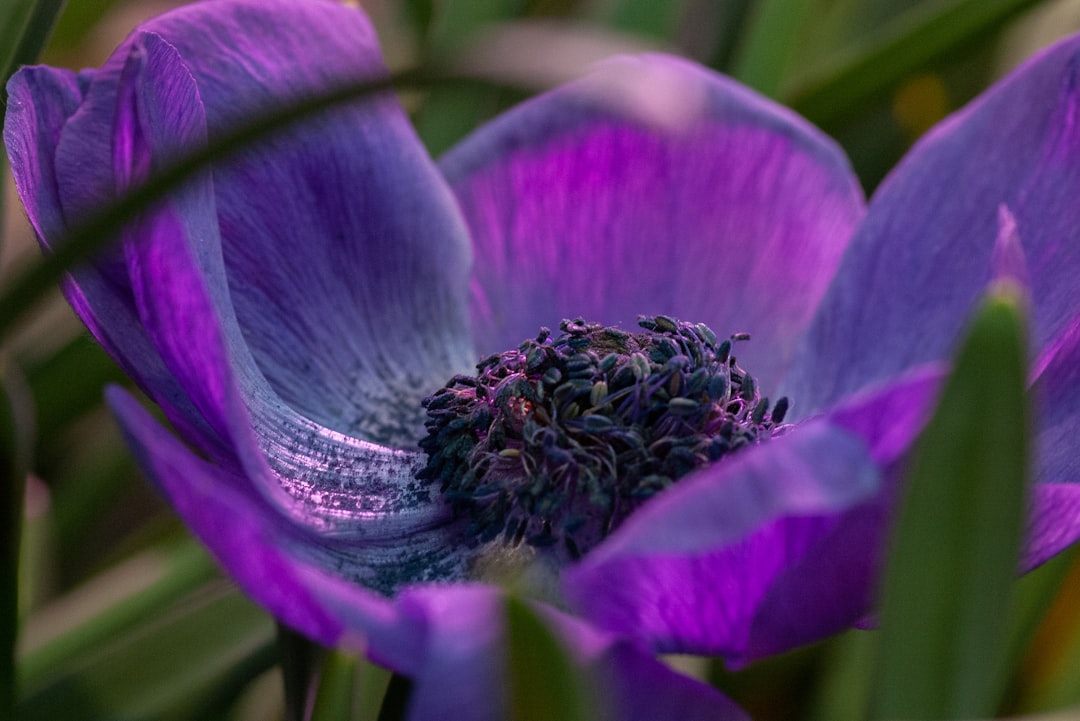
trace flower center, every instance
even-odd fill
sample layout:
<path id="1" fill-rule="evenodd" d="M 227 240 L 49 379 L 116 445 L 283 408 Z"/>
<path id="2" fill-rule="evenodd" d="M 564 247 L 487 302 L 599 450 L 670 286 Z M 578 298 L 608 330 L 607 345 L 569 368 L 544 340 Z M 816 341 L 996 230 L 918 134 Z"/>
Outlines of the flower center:
<path id="1" fill-rule="evenodd" d="M 503 535 L 508 543 L 548 547 L 560 544 L 575 559 L 601 540 L 640 505 L 688 473 L 783 431 L 788 401 L 783 397 L 770 408 L 768 399 L 760 396 L 755 379 L 737 364 L 732 347 L 750 336 L 738 333 L 721 342 L 705 324 L 692 324 L 661 316 L 639 318 L 640 332 L 631 333 L 578 319 L 563 321 L 557 338 L 546 328 L 517 348 L 481 360 L 476 377 L 459 375 L 423 402 L 428 414 L 428 436 L 419 443 L 430 459 L 418 478 L 438 483 L 455 510 L 469 518 L 468 533 L 484 543 Z"/>

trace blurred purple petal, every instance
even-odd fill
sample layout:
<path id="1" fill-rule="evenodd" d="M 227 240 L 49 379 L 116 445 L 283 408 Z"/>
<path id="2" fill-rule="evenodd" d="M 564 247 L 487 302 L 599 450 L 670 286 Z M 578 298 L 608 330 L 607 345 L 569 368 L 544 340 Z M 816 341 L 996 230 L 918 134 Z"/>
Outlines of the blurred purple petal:
<path id="1" fill-rule="evenodd" d="M 749 716 L 715 689 L 672 670 L 648 655 L 625 642 L 612 645 L 599 660 L 592 664 L 592 669 L 600 678 L 601 688 L 608 689 L 608 697 L 614 702 L 613 718 L 622 721 L 652 721 L 656 719 L 669 718 L 690 721 L 749 721 Z"/>
<path id="2" fill-rule="evenodd" d="M 793 343 L 807 322 L 863 212 L 861 192 L 839 148 L 801 119 L 729 80 L 690 63 L 666 56 L 615 59 L 600 65 L 592 76 L 524 103 L 481 129 L 450 152 L 440 163 L 462 205 L 474 239 L 473 323 L 479 349 L 486 354 L 512 347 L 544 325 L 555 328 L 561 319 L 576 317 L 632 329 L 637 315 L 660 312 L 707 324 L 722 335 L 747 330 L 754 338 L 739 356 L 770 389 L 787 367 Z M 658 92 L 678 112 L 662 124 L 613 91 L 629 84 L 640 96 Z"/>
<path id="3" fill-rule="evenodd" d="M 444 588 L 418 588 L 405 592 L 398 600 L 398 607 L 425 631 L 422 651 L 413 655 L 423 662 L 411 672 L 420 683 L 412 692 L 407 717 L 413 721 L 447 718 L 499 721 L 504 718 L 509 685 L 505 676 L 506 650 L 504 623 L 505 601 L 502 592 L 491 587 L 461 586 Z M 612 721 L 651 721 L 658 718 L 677 718 L 689 721 L 749 721 L 745 713 L 712 687 L 674 672 L 642 649 L 544 605 L 533 605 L 539 619 L 546 624 L 583 672 L 582 678 L 594 683 L 600 702 L 600 718 Z"/>

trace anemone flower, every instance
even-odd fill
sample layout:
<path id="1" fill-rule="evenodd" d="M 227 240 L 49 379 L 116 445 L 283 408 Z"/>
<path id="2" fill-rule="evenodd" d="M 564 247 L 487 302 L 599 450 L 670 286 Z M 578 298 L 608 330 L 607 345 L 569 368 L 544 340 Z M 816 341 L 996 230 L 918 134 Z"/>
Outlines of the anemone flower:
<path id="1" fill-rule="evenodd" d="M 285 623 L 327 646 L 351 646 L 413 680 L 409 717 L 499 718 L 504 701 L 502 595 L 488 580 L 509 574 L 541 597 L 537 612 L 608 692 L 612 718 L 739 718 L 741 713 L 713 689 L 667 670 L 654 652 L 715 653 L 738 663 L 808 642 L 848 626 L 869 611 L 879 550 L 898 466 L 928 414 L 956 336 L 975 300 L 1004 263 L 1029 280 L 1035 339 L 1033 387 L 1040 399 L 1037 476 L 1023 566 L 1031 568 L 1073 541 L 1079 528 L 1074 437 L 1080 410 L 1080 264 L 1075 77 L 1080 41 L 1070 40 L 1040 55 L 926 136 L 883 184 L 868 209 L 846 159 L 831 141 L 794 114 L 691 62 L 664 56 L 620 58 L 504 114 L 433 164 L 392 96 L 365 97 L 212 165 L 130 224 L 115 252 L 69 273 L 66 296 L 95 337 L 163 410 L 182 442 L 119 389 L 108 399 L 148 475 L 244 590 Z M 360 12 L 326 0 L 216 0 L 183 7 L 143 25 L 96 71 L 25 68 L 11 80 L 4 135 L 21 199 L 44 248 L 146 175 L 252 115 L 346 81 L 385 74 L 372 28 Z"/>

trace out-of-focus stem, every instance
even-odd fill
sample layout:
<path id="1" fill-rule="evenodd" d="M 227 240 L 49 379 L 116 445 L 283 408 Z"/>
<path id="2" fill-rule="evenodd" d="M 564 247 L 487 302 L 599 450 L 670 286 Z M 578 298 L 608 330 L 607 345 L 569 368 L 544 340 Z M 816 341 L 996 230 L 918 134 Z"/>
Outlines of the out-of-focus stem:
<path id="1" fill-rule="evenodd" d="M 0 360 L 0 492 L 0 504 L 3 516 L 0 520 L 0 718 L 14 718 L 17 695 L 15 653 L 19 622 L 19 560 L 26 473 L 32 429 L 32 423 L 22 379 L 13 366 Z"/>

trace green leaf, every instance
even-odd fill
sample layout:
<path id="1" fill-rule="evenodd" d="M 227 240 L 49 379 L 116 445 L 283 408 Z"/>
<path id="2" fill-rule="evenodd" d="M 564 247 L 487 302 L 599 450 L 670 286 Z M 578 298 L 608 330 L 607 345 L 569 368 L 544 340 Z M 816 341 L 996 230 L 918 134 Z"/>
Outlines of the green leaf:
<path id="1" fill-rule="evenodd" d="M 733 70 L 734 76 L 744 83 L 771 97 L 778 97 L 789 67 L 793 52 L 798 46 L 796 40 L 803 26 L 812 15 L 815 0 L 763 0 L 756 5 L 749 22 L 749 29 L 737 50 Z"/>
<path id="2" fill-rule="evenodd" d="M 864 719 L 871 687 L 870 679 L 873 669 L 876 635 L 872 632 L 859 629 L 851 629 L 827 642 L 824 649 L 825 654 L 809 711 L 806 717 L 809 721 L 860 721 Z"/>
<path id="3" fill-rule="evenodd" d="M 186 540 L 173 550 L 151 549 L 98 576 L 95 580 L 41 610 L 29 619 L 23 641 L 19 669 L 20 678 L 24 686 L 30 687 L 41 683 L 59 668 L 69 666 L 129 628 L 150 622 L 178 599 L 192 593 L 218 577 L 216 566 L 203 549 L 193 540 Z"/>
<path id="4" fill-rule="evenodd" d="M 522 0 L 451 0 L 436 5 L 432 16 L 431 39 L 433 48 L 439 52 L 452 50 L 463 45 L 472 34 L 487 25 L 509 19 L 520 14 L 524 4 Z"/>
<path id="5" fill-rule="evenodd" d="M 48 44 L 48 50 L 50 54 L 57 51 L 66 55 L 70 53 L 79 53 L 87 39 L 97 28 L 98 24 L 110 15 L 114 18 L 118 16 L 117 7 L 124 5 L 125 0 L 95 0 L 88 2 L 82 0 L 65 4 L 64 10 L 60 14 Z"/>
<path id="6" fill-rule="evenodd" d="M 504 94 L 493 87 L 435 87 L 427 96 L 423 105 L 413 119 L 417 131 L 431 154 L 437 156 L 446 150 L 485 120 L 494 115 L 506 105 Z M 458 0 L 438 4 L 431 18 L 428 52 L 437 58 L 453 57 L 455 52 L 465 47 L 472 36 L 489 26 L 518 17 L 524 4 L 519 0 L 483 0 L 465 2 Z"/>
<path id="7" fill-rule="evenodd" d="M 381 721 L 380 713 L 392 679 L 393 675 L 389 670 L 361 658 L 355 660 L 356 666 L 356 672 L 354 678 L 354 721 Z"/>
<path id="8" fill-rule="evenodd" d="M 5 0 L 0 5 L 0 78 L 6 86 L 7 80 L 20 65 L 34 62 L 44 46 L 65 4 L 65 0 Z M 6 91 L 0 91 L 0 97 L 6 98 Z"/>
<path id="9" fill-rule="evenodd" d="M 509 718 L 513 721 L 588 721 L 596 717 L 582 676 L 583 672 L 574 662 L 544 622 L 520 599 L 509 597 L 506 604 L 506 619 L 509 674 Z"/>
<path id="10" fill-rule="evenodd" d="M 881 613 L 882 623 L 875 693 L 871 710 L 873 719 L 958 719 L 990 717 L 1000 699 L 1006 679 L 1011 596 L 1024 524 L 1030 426 L 1026 389 L 1026 326 L 1017 291 L 997 288 L 982 305 L 962 345 L 935 412 L 915 448 L 888 553 Z"/>
<path id="11" fill-rule="evenodd" d="M 591 5 L 591 18 L 609 28 L 669 42 L 674 38 L 679 27 L 679 22 L 686 10 L 687 0 L 672 0 L 668 2 L 656 2 L 656 0 L 609 0 Z"/>
<path id="12" fill-rule="evenodd" d="M 430 35 L 435 14 L 434 0 L 403 0 L 403 13 L 405 24 L 412 27 L 415 35 L 422 44 L 427 44 Z"/>
<path id="13" fill-rule="evenodd" d="M 907 75 L 917 71 L 941 56 L 998 30 L 1021 12 L 1038 4 L 1040 0 L 951 0 L 947 2 L 922 2 L 876 32 L 863 37 L 855 44 L 839 53 L 819 70 L 801 80 L 796 88 L 781 94 L 783 101 L 812 121 L 821 124 L 833 122 L 892 86 Z"/>
<path id="14" fill-rule="evenodd" d="M 441 88 L 432 90 L 425 100 L 423 106 L 413 119 L 418 134 L 430 154 L 437 157 L 447 150 L 481 124 L 499 113 L 508 103 L 502 92 L 491 88 L 479 87 Z"/>

